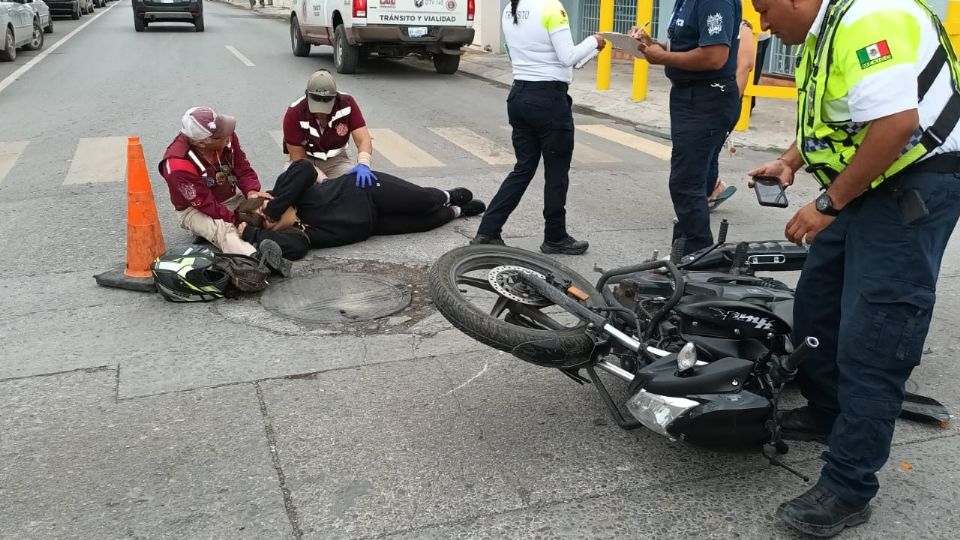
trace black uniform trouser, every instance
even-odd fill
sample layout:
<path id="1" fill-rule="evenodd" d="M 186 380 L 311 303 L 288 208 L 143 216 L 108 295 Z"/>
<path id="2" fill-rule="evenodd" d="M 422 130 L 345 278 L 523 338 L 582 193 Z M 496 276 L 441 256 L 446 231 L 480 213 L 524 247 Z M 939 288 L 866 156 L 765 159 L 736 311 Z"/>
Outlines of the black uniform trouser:
<path id="1" fill-rule="evenodd" d="M 730 129 L 735 123 L 739 110 L 738 88 L 734 77 L 722 79 L 686 82 L 675 81 L 670 93 L 670 114 L 672 149 L 669 185 L 671 197 L 678 222 L 674 227 L 673 238 L 685 237 L 684 254 L 704 248 L 713 243 L 707 199 L 717 178 L 711 176 L 711 164 L 718 154 Z"/>
<path id="2" fill-rule="evenodd" d="M 556 81 L 515 81 L 507 99 L 509 122 L 512 128 L 512 140 L 516 157 L 515 167 L 503 182 L 486 211 L 478 228 L 478 234 L 499 238 L 504 224 L 517 206 L 534 175 L 542 155 L 545 175 L 543 216 L 545 220 L 544 237 L 546 241 L 561 241 L 568 236 L 565 219 L 565 208 L 569 179 L 568 175 L 574 146 L 574 126 L 572 112 L 572 101 L 567 94 L 568 84 Z"/>
<path id="3" fill-rule="evenodd" d="M 863 505 L 876 495 L 879 486 L 876 474 L 888 459 L 896 419 L 901 409 L 907 379 L 920 360 L 935 301 L 935 290 L 944 250 L 960 216 L 960 173 L 902 173 L 851 202 L 831 224 L 814 238 L 796 289 L 793 336 L 796 342 L 808 335 L 819 338 L 820 344 L 800 366 L 798 382 L 814 414 L 833 423 L 819 484 L 851 505 Z M 908 226 L 903 223 L 899 200 L 909 189 L 920 192 L 930 215 Z"/>
<path id="4" fill-rule="evenodd" d="M 374 185 L 366 188 L 376 212 L 374 235 L 387 235 L 423 232 L 436 228 L 454 219 L 453 209 L 447 206 L 447 194 L 440 189 L 421 187 L 399 178 L 383 172 L 374 172 L 378 180 Z M 353 181 L 355 176 L 347 175 L 348 181 Z"/>

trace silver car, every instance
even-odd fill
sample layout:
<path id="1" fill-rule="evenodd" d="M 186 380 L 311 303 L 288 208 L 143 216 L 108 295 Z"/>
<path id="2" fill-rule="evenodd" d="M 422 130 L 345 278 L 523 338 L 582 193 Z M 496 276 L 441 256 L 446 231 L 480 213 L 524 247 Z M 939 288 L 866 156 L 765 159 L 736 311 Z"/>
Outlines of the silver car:
<path id="1" fill-rule="evenodd" d="M 50 10 L 47 4 L 42 0 L 26 0 L 25 4 L 31 7 L 36 13 L 43 28 L 45 33 L 53 33 L 53 18 Z"/>
<path id="2" fill-rule="evenodd" d="M 39 50 L 44 45 L 44 38 L 43 27 L 35 10 L 27 3 L 31 0 L 0 0 L 0 61 L 13 61 L 16 57 L 18 48 L 23 48 L 27 50 Z"/>

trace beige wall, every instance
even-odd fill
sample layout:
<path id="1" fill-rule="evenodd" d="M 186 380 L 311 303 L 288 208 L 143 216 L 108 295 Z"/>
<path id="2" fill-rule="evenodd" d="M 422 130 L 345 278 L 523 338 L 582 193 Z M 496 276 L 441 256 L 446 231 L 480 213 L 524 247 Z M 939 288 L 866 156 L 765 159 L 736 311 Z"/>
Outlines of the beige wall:
<path id="1" fill-rule="evenodd" d="M 500 21 L 501 5 L 500 0 L 476 0 L 476 9 L 474 25 L 475 35 L 473 44 L 480 47 L 493 52 L 499 52 L 500 48 Z"/>

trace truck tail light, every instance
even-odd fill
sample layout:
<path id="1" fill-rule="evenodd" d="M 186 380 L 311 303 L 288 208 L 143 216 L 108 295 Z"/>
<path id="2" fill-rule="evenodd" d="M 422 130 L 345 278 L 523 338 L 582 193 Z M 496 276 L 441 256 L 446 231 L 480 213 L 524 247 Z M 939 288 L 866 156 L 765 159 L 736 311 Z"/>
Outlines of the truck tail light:
<path id="1" fill-rule="evenodd" d="M 353 17 L 358 18 L 367 18 L 367 0 L 353 0 L 352 9 L 353 7 Z"/>
<path id="2" fill-rule="evenodd" d="M 475 0 L 467 0 L 467 21 L 474 21 L 475 11 Z"/>

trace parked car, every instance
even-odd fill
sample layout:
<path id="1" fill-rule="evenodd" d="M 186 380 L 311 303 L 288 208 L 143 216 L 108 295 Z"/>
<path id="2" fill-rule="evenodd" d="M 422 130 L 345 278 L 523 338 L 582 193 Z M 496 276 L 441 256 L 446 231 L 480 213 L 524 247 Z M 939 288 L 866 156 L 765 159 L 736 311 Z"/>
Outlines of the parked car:
<path id="1" fill-rule="evenodd" d="M 27 0 L 26 5 L 30 6 L 36 13 L 43 28 L 45 33 L 53 33 L 53 20 L 51 12 L 47 4 L 42 0 Z"/>
<path id="2" fill-rule="evenodd" d="M 203 5 L 201 0 L 132 0 L 135 31 L 140 32 L 144 31 L 150 22 L 185 22 L 193 24 L 197 32 L 204 32 Z"/>
<path id="3" fill-rule="evenodd" d="M 14 61 L 17 55 L 17 48 L 23 48 L 27 50 L 38 50 L 43 47 L 44 39 L 43 30 L 36 12 L 26 4 L 28 0 L 0 0 L 0 41 L 0 61 Z"/>
<path id="4" fill-rule="evenodd" d="M 82 14 L 92 13 L 94 10 L 94 5 L 93 0 L 44 0 L 49 7 L 52 14 L 57 15 L 68 15 L 75 20 L 80 18 Z"/>

